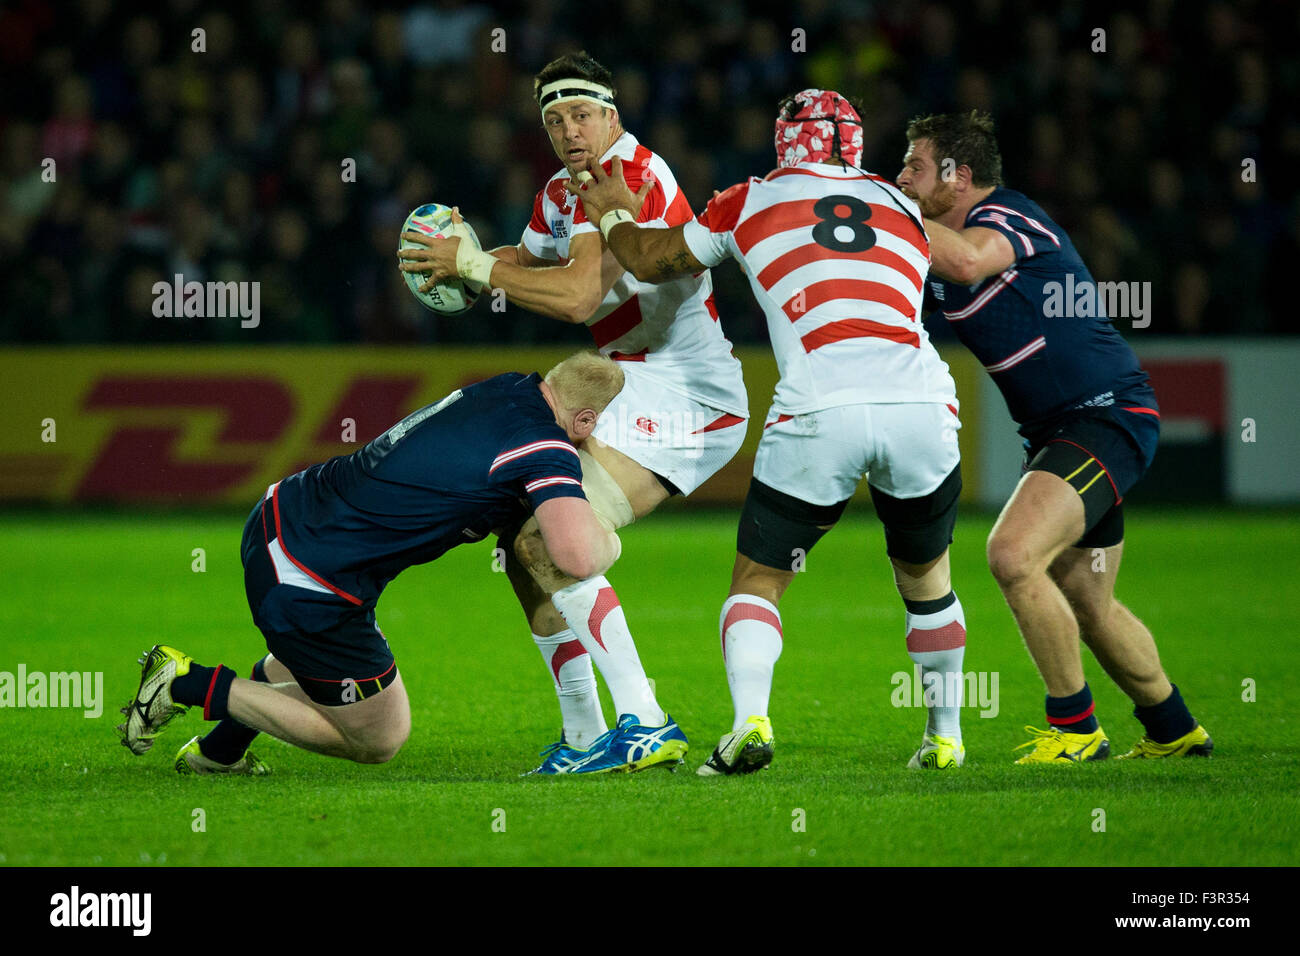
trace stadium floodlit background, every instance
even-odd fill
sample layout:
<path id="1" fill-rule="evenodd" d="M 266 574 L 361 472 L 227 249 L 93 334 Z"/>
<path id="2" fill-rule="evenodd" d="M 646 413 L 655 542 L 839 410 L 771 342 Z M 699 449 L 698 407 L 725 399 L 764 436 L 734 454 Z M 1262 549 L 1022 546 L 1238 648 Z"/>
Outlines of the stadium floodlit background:
<path id="1" fill-rule="evenodd" d="M 148 306 L 152 282 L 173 276 L 262 281 L 266 319 L 256 341 L 427 343 L 567 340 L 571 329 L 515 311 L 489 321 L 440 320 L 410 299 L 392 266 L 394 222 L 431 196 L 461 204 L 486 245 L 518 242 L 538 186 L 557 168 L 532 101 L 531 75 L 554 55 L 584 47 L 614 71 L 624 126 L 669 160 L 689 200 L 699 209 L 714 190 L 773 167 L 772 118 L 779 97 L 808 85 L 836 88 L 864 102 L 866 167 L 892 177 L 901 165 L 906 120 L 919 113 L 979 107 L 996 115 L 1007 182 L 1032 196 L 1070 233 L 1097 280 L 1152 280 L 1158 334 L 1295 334 L 1300 322 L 1285 303 L 1290 265 L 1300 258 L 1300 211 L 1290 170 L 1300 166 L 1300 69 L 1292 53 L 1300 14 L 1288 3 L 1229 3 L 1045 4 L 986 0 L 955 10 L 940 3 L 793 2 L 779 18 L 756 17 L 738 0 L 689 4 L 540 2 L 524 4 L 167 1 L 148 11 L 106 1 L 7 4 L 0 21 L 0 72 L 7 95 L 0 107 L 3 282 L 0 336 L 6 342 L 101 343 L 248 341 L 237 327 L 211 320 L 156 322 Z M 733 342 L 765 342 L 763 323 L 735 269 L 718 271 L 719 305 Z M 58 189 L 41 182 L 41 160 L 58 162 Z M 206 30 L 206 53 L 194 54 L 188 38 L 195 27 Z M 343 157 L 356 159 L 356 183 L 340 180 Z M 1241 178 L 1244 158 L 1257 160 L 1256 181 Z M 1105 29 L 1105 53 L 1092 51 L 1094 28 Z M 806 52 L 792 52 L 794 29 L 805 30 Z M 505 52 L 492 51 L 493 29 L 504 29 Z"/>
<path id="2" fill-rule="evenodd" d="M 0 800 L 0 863 L 178 863 L 557 862 L 1295 864 L 1295 746 L 1278 740 L 1297 686 L 1289 633 L 1300 554 L 1300 439 L 1294 426 L 1300 341 L 1290 281 L 1299 257 L 1300 8 L 1276 3 L 834 2 L 751 5 L 732 0 L 691 3 L 164 2 L 154 5 L 20 0 L 0 13 L 0 386 L 8 411 L 0 428 L 0 669 L 103 671 L 108 705 L 95 721 L 65 711 L 0 709 L 0 780 L 37 779 Z M 901 771 L 921 724 L 890 702 L 890 674 L 906 666 L 899 609 L 867 504 L 822 544 L 786 602 L 787 649 L 776 678 L 777 763 L 749 788 L 701 789 L 687 774 L 548 789 L 513 778 L 554 735 L 554 701 L 503 580 L 469 547 L 398 579 L 379 607 L 412 690 L 416 733 L 395 763 L 361 769 L 258 741 L 277 774 L 265 781 L 175 781 L 166 760 L 133 761 L 112 741 L 111 716 L 134 687 L 133 657 L 159 639 L 244 670 L 261 648 L 244 606 L 237 556 L 239 520 L 267 482 L 371 438 L 403 413 L 465 381 L 508 369 L 533 370 L 590 341 L 585 331 L 512 307 L 442 319 L 415 303 L 394 266 L 398 228 L 409 210 L 428 200 L 460 205 L 486 246 L 518 242 L 539 186 L 558 168 L 533 102 L 531 75 L 556 54 L 585 48 L 614 72 L 623 125 L 668 161 L 697 212 L 714 191 L 773 167 L 772 122 L 776 101 L 803 86 L 831 87 L 862 101 L 866 167 L 892 178 L 900 167 L 909 117 L 972 107 L 994 113 L 1008 186 L 1026 192 L 1068 231 L 1097 280 L 1150 284 L 1150 325 L 1116 322 L 1151 372 L 1166 415 L 1158 464 L 1136 491 L 1122 595 L 1149 624 L 1192 706 L 1221 744 L 1208 767 L 1095 768 L 1110 776 L 1026 782 L 1009 765 L 1024 722 L 1041 719 L 1041 688 L 983 562 L 983 538 L 1017 471 L 1016 438 L 987 377 L 939 323 L 927 323 L 960 384 L 966 510 L 954 549 L 957 588 L 972 622 L 967 666 L 1001 674 L 1001 719 L 966 718 L 968 738 L 985 731 L 963 778 L 917 781 Z M 729 714 L 715 631 L 758 426 L 743 453 L 697 497 L 714 511 L 653 517 L 630 531 L 615 575 L 644 656 L 702 759 Z M 713 270 L 722 325 L 745 365 L 752 414 L 761 420 L 775 377 L 762 318 L 737 268 Z M 174 278 L 260 283 L 261 319 L 157 317 L 153 287 Z M 682 831 L 672 849 L 602 845 L 605 809 L 639 809 L 649 796 Z M 206 793 L 215 832 L 267 832 L 262 851 L 247 857 L 189 837 L 196 791 Z M 925 857 L 909 806 L 940 806 L 973 835 Z M 791 841 L 790 810 L 818 800 L 799 789 L 817 776 L 836 830 Z M 1133 732 L 1126 704 L 1089 657 L 1089 673 L 1117 747 Z M 160 805 L 112 812 L 93 830 L 65 824 L 88 799 L 129 801 L 146 787 Z M 740 845 L 710 838 L 750 804 L 777 836 Z M 390 840 L 370 855 L 358 849 L 369 800 L 392 807 Z M 1086 815 L 1103 793 L 1130 828 L 1105 837 L 1057 811 Z M 514 843 L 493 842 L 487 812 L 521 808 Z M 1159 819 L 1200 815 L 1219 821 L 1209 843 Z M 178 814 L 177 834 L 130 840 L 160 809 Z M 430 805 L 442 808 L 443 842 L 422 843 Z M 1238 790 L 1233 762 L 1262 774 Z M 199 731 L 191 717 L 161 751 Z M 1243 685 L 1273 675 L 1247 702 Z M 263 793 L 283 802 L 267 820 Z"/>

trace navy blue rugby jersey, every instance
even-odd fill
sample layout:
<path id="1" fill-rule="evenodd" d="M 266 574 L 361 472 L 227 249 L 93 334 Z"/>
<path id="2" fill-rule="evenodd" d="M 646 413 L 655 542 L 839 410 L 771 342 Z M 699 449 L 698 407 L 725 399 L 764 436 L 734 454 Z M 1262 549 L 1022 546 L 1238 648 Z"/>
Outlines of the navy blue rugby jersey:
<path id="1" fill-rule="evenodd" d="M 957 336 L 982 363 L 1002 393 L 1022 435 L 1029 437 L 1042 432 L 1064 413 L 1078 408 L 1114 406 L 1117 411 L 1159 418 L 1155 395 L 1135 354 L 1104 313 L 1094 281 L 1068 236 L 1039 206 L 1017 191 L 999 187 L 969 211 L 963 226 L 995 229 L 1008 238 L 1017 256 L 1012 266 L 969 287 L 949 282 L 931 273 L 927 281 L 927 306 L 940 308 Z M 1131 416 L 1117 413 L 1114 418 L 1127 428 Z M 1085 284 L 1093 286 L 1090 300 L 1082 297 Z"/>
<path id="2" fill-rule="evenodd" d="M 409 566 L 432 561 L 459 544 L 478 541 L 547 500 L 561 496 L 583 497 L 581 465 L 577 453 L 539 390 L 540 376 L 508 373 L 457 390 L 436 403 L 416 411 L 351 455 L 335 457 L 282 480 L 273 489 L 268 536 L 277 539 L 291 562 L 322 586 L 356 605 L 375 600 L 389 581 Z"/>

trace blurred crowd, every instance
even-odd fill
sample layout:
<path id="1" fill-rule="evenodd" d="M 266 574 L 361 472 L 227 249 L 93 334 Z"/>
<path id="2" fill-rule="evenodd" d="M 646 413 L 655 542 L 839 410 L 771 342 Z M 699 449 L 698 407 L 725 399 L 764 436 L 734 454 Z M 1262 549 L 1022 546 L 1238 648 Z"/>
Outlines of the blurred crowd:
<path id="1" fill-rule="evenodd" d="M 1030 195 L 1069 232 L 1098 280 L 1152 282 L 1151 334 L 1295 334 L 1300 324 L 1283 302 L 1285 276 L 1300 254 L 1300 213 L 1294 172 L 1300 165 L 1300 7 L 1286 2 L 1064 2 L 1051 11 L 1027 0 L 975 0 L 956 6 L 912 0 L 793 0 L 787 3 L 532 0 L 515 4 L 260 0 L 222 4 L 162 0 L 146 7 L 100 0 L 15 0 L 0 7 L 0 342 L 542 342 L 583 338 L 582 331 L 511 308 L 498 316 L 481 303 L 467 317 L 439 318 L 414 302 L 396 269 L 397 234 L 407 211 L 428 200 L 460 205 L 486 246 L 518 242 L 539 187 L 559 166 L 541 127 L 530 78 L 552 56 L 584 48 L 614 72 L 624 126 L 668 161 L 697 212 L 716 189 L 773 168 L 772 119 L 780 96 L 805 86 L 836 88 L 865 104 L 865 166 L 892 178 L 900 167 L 907 119 L 920 113 L 980 108 L 996 116 L 1006 184 Z M 244 330 L 237 319 L 155 317 L 153 286 L 180 273 L 187 280 L 260 281 L 261 325 Z M 762 319 L 737 268 L 714 269 L 723 326 L 735 342 L 765 342 Z"/>

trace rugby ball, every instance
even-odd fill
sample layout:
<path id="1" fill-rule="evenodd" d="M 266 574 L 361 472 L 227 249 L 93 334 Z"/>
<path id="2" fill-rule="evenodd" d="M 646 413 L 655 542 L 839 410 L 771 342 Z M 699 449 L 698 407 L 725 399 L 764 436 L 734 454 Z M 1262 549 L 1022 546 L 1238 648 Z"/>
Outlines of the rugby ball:
<path id="1" fill-rule="evenodd" d="M 482 289 L 478 284 L 457 278 L 447 279 L 438 283 L 427 292 L 421 293 L 418 289 L 430 278 L 428 273 L 402 272 L 407 286 L 415 297 L 428 309 L 444 315 L 454 315 L 466 312 L 474 303 Z M 435 238 L 460 238 L 481 248 L 475 232 L 468 222 L 453 224 L 451 208 L 438 203 L 427 203 L 413 210 L 406 219 L 399 235 L 399 249 L 416 248 L 427 248 L 416 242 L 401 237 L 405 232 L 416 232 Z"/>

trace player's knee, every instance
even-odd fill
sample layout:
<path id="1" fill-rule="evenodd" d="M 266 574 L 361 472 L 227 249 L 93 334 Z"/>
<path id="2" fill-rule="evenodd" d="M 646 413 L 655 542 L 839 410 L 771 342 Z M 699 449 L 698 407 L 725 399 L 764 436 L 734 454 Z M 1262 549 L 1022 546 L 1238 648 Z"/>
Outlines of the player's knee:
<path id="1" fill-rule="evenodd" d="M 355 762 L 369 764 L 381 764 L 390 761 L 399 753 L 409 736 L 410 726 L 408 722 L 389 728 L 379 733 L 352 742 L 352 758 Z"/>
<path id="2" fill-rule="evenodd" d="M 388 715 L 377 724 L 344 732 L 349 748 L 348 757 L 358 763 L 376 764 L 388 762 L 399 752 L 409 737 L 411 726 L 409 706 L 398 706 L 389 711 Z"/>
<path id="3" fill-rule="evenodd" d="M 1003 588 L 1013 587 L 1033 574 L 1035 567 L 1032 552 L 1013 536 L 995 532 L 989 536 L 986 552 L 989 568 L 995 579 Z"/>
<path id="4" fill-rule="evenodd" d="M 381 764 L 390 761 L 399 751 L 401 747 L 382 748 L 371 746 L 365 746 L 354 750 L 353 760 L 358 763 L 369 764 Z"/>

